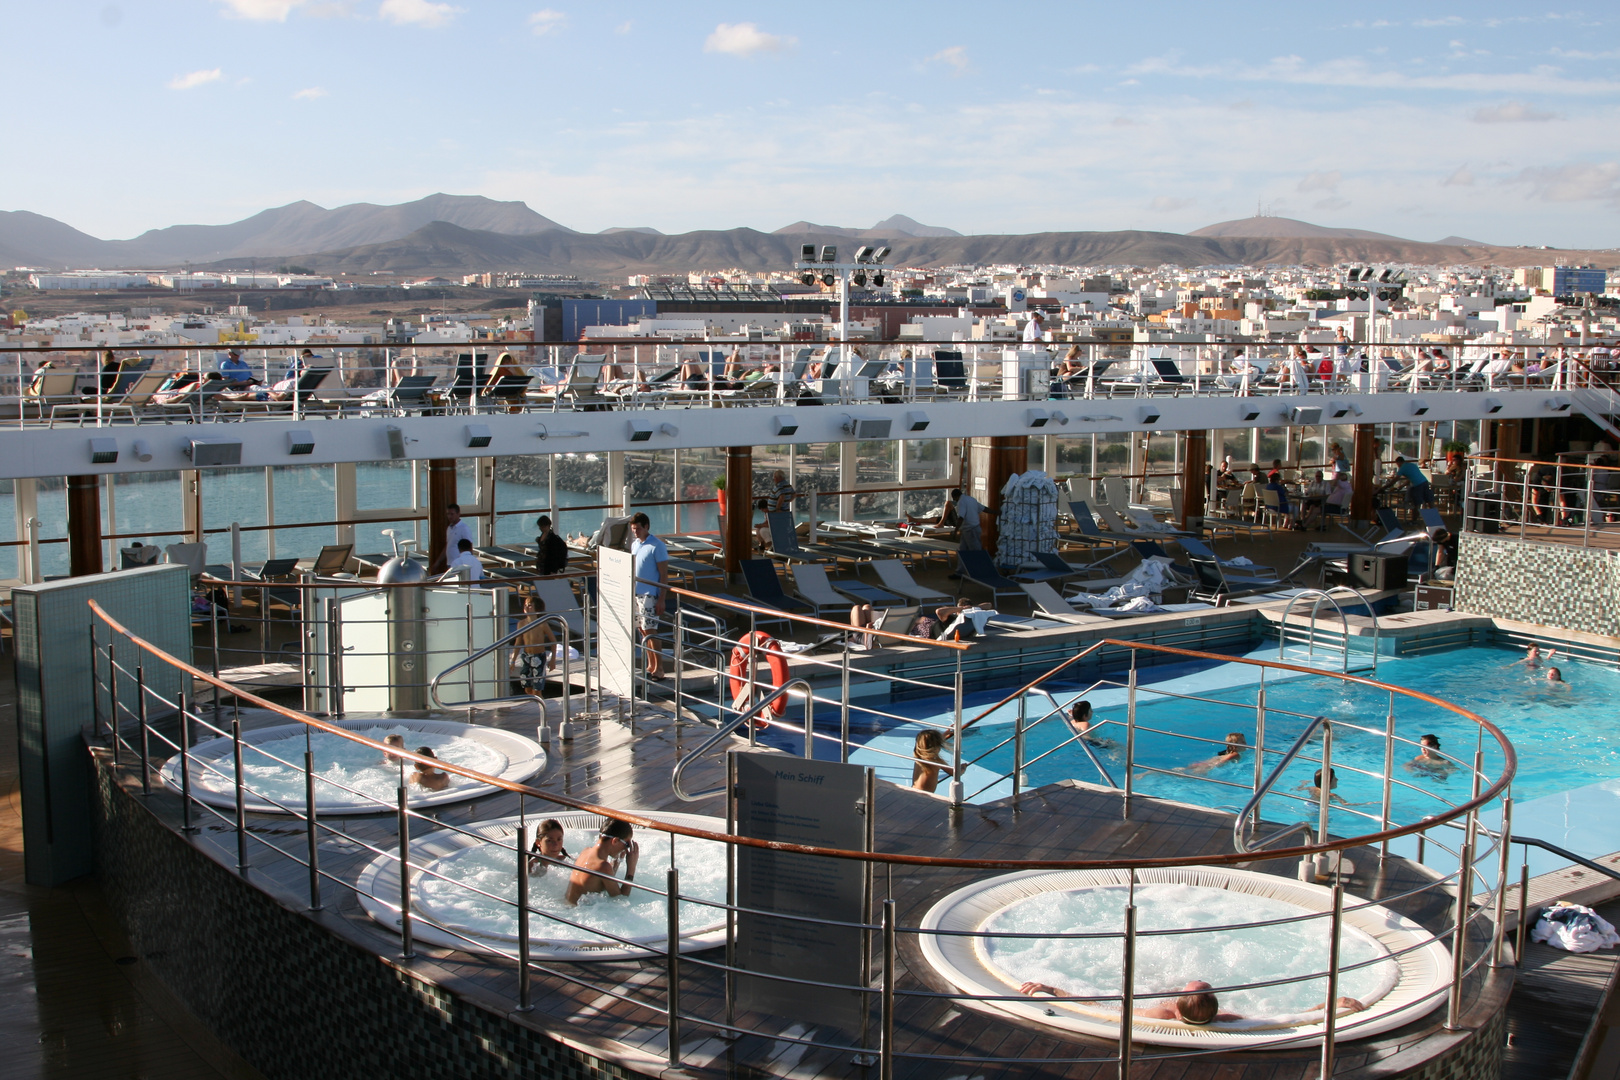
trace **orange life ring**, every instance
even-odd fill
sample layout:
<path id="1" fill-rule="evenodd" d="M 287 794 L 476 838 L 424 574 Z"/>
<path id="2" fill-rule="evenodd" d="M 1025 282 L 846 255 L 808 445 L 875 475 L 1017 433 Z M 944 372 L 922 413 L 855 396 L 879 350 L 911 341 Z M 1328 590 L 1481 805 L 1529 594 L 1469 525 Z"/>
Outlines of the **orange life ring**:
<path id="1" fill-rule="evenodd" d="M 788 665 L 777 641 L 762 631 L 755 631 L 743 639 L 731 652 L 728 669 L 730 693 L 735 702 L 747 691 L 749 678 L 749 652 L 753 652 L 756 659 L 762 655 L 769 666 L 773 686 L 780 689 L 789 679 Z M 781 716 L 786 713 L 786 694 L 776 698 L 770 707 L 774 715 Z"/>

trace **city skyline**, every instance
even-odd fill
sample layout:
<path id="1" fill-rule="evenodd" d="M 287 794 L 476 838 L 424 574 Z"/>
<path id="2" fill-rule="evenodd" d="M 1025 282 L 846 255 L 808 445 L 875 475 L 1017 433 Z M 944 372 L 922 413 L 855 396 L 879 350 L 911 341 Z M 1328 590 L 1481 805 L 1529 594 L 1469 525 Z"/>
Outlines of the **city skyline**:
<path id="1" fill-rule="evenodd" d="M 896 212 L 969 234 L 1130 229 L 1182 232 L 1256 211 L 1425 240 L 1456 234 L 1493 244 L 1620 245 L 1620 92 L 1611 19 L 1576 10 L 1527 14 L 1501 3 L 1414 12 L 1394 3 L 1323 12 L 1255 4 L 1235 13 L 1175 4 L 1136 18 L 1092 5 L 1025 7 L 1015 23 L 963 5 L 932 5 L 926 14 L 840 3 L 780 10 L 707 3 L 677 9 L 404 0 L 189 0 L 154 11 L 110 3 L 67 4 L 13 14 L 14 39 L 69 43 L 78 60 L 65 77 L 59 49 L 16 49 L 13 79 L 34 91 L 23 146 L 72 135 L 66 169 L 13 168 L 0 178 L 0 208 L 38 212 L 110 240 L 177 223 L 220 224 L 293 201 L 398 203 L 443 190 L 516 201 L 577 230 L 648 226 L 670 233 L 745 226 L 769 232 L 797 219 L 862 227 Z"/>

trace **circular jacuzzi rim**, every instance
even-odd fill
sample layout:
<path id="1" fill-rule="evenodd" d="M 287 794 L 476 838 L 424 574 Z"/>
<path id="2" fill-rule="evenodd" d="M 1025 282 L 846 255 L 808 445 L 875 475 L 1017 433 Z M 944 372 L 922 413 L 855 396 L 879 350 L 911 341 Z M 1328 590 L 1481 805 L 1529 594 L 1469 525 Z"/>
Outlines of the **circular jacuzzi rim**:
<path id="1" fill-rule="evenodd" d="M 397 859 L 391 855 L 381 855 L 369 862 L 356 879 L 356 895 L 363 909 L 375 922 L 397 932 L 401 923 L 398 903 L 383 899 L 400 895 Z M 598 944 L 571 940 L 547 941 L 535 939 L 533 931 L 542 920 L 531 918 L 530 958 L 575 961 L 598 961 L 636 959 L 663 954 L 664 935 L 656 935 L 657 946 L 634 947 L 615 942 Z M 524 817 L 509 815 L 427 833 L 411 840 L 412 863 L 419 866 L 475 844 L 470 834 L 488 835 L 489 831 L 515 827 Z M 486 952 L 516 951 L 517 936 L 494 936 L 459 928 L 452 934 L 413 910 L 412 931 L 414 941 L 465 952 L 480 951 L 479 939 L 487 939 Z M 727 827 L 724 818 L 672 811 L 633 809 L 622 811 L 665 823 L 724 833 Z M 727 939 L 723 914 L 717 923 L 682 931 L 679 952 L 686 953 L 717 947 Z M 597 827 L 603 816 L 579 811 L 525 815 L 531 827 L 552 816 L 566 827 Z"/>
<path id="2" fill-rule="evenodd" d="M 524 735 L 496 727 L 430 718 L 372 717 L 329 721 L 331 725 L 353 731 L 392 726 L 435 734 L 458 735 L 482 743 L 506 757 L 507 765 L 492 778 L 519 784 L 543 772 L 548 763 L 548 753 L 540 743 Z M 481 798 L 499 789 L 479 783 L 438 792 L 411 792 L 410 804 L 414 809 L 441 806 Z M 397 812 L 394 804 L 329 802 L 316 799 L 317 815 L 348 817 Z M 192 782 L 191 797 L 210 806 L 227 809 L 235 808 L 234 787 L 218 788 Z M 223 760 L 232 753 L 232 738 L 220 736 L 194 744 L 191 751 L 194 770 L 198 759 Z M 243 733 L 244 744 L 303 734 L 308 728 L 304 724 L 290 723 L 257 728 Z M 244 793 L 244 810 L 254 813 L 292 815 L 303 812 L 297 807 L 285 808 L 258 796 L 249 788 Z M 160 778 L 177 791 L 181 790 L 178 753 L 162 765 Z"/>
<path id="3" fill-rule="evenodd" d="M 1049 997 L 984 1002 L 978 996 L 1004 996 L 1018 992 L 1006 975 L 982 963 L 979 937 L 941 936 L 927 931 L 977 929 L 991 915 L 1031 895 L 1027 891 L 978 915 L 974 926 L 944 925 L 959 907 L 1004 886 L 1010 890 L 1027 880 L 1045 878 L 1060 883 L 1049 891 L 1068 891 L 1089 886 L 1119 886 L 1129 884 L 1129 870 L 1035 870 L 1000 875 L 955 889 L 934 903 L 919 922 L 919 947 L 930 968 L 953 989 L 976 996 L 957 1000 L 991 1014 L 1010 1015 L 1049 1027 L 1111 1040 L 1118 1039 L 1118 1020 L 1098 1018 L 1093 1012 Z M 1394 987 L 1365 1012 L 1339 1015 L 1336 1039 L 1357 1039 L 1393 1029 L 1427 1014 L 1444 1002 L 1451 969 L 1450 950 L 1419 924 L 1381 905 L 1368 903 L 1346 894 L 1345 922 L 1382 943 L 1401 972 Z M 1177 1022 L 1134 1017 L 1131 1035 L 1136 1042 L 1205 1049 L 1262 1048 L 1279 1045 L 1301 1046 L 1320 1042 L 1323 1027 L 1319 1012 L 1314 1022 L 1244 1029 L 1190 1026 Z M 1136 885 L 1183 884 L 1220 888 L 1237 881 L 1265 887 L 1252 890 L 1315 912 L 1331 910 L 1331 888 L 1258 872 L 1200 865 L 1136 870 Z M 966 968 L 946 952 L 961 952 L 964 941 L 972 962 Z M 1387 938 L 1398 936 L 1403 940 L 1392 948 Z"/>

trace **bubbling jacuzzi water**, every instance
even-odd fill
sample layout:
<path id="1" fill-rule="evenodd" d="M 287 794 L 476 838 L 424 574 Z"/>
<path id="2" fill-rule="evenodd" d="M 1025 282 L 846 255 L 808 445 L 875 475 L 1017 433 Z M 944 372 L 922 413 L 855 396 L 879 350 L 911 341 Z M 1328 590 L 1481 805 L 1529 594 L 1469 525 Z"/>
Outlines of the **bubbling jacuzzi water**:
<path id="1" fill-rule="evenodd" d="M 309 739 L 317 775 L 315 793 L 318 807 L 394 805 L 401 773 L 397 760 L 386 761 L 377 749 L 336 735 L 315 731 Z M 244 785 L 265 800 L 296 809 L 303 808 L 305 792 L 304 760 L 305 738 L 302 733 L 258 743 L 243 742 Z M 399 725 L 383 725 L 354 729 L 355 734 L 380 742 L 390 735 L 402 735 L 410 751 L 426 745 L 438 758 L 489 775 L 499 776 L 509 765 L 508 757 L 490 745 L 470 738 Z M 204 768 L 193 766 L 194 783 L 218 791 L 229 791 L 234 787 L 235 769 L 229 753 Z M 478 782 L 452 773 L 447 792 L 468 791 L 484 786 Z"/>
<path id="2" fill-rule="evenodd" d="M 429 863 L 414 885 L 420 912 L 447 926 L 484 937 L 516 941 L 516 854 L 509 848 L 490 843 L 460 849 Z M 572 908 L 563 899 L 570 870 L 549 865 L 544 872 L 530 872 L 530 907 L 539 911 L 551 911 L 591 929 L 583 929 L 536 914 L 530 916 L 531 938 L 554 941 L 604 941 L 593 929 L 635 941 L 662 940 L 667 933 L 665 897 L 639 888 L 624 897 L 609 897 L 602 893 L 588 893 Z M 675 839 L 675 858 L 680 873 L 679 894 L 723 904 L 726 884 L 726 850 L 722 843 L 681 836 Z M 670 836 L 638 829 L 640 853 L 635 881 L 662 890 L 670 864 Z M 683 934 L 724 922 L 723 909 L 683 899 L 679 915 Z M 566 829 L 565 848 L 573 857 L 597 840 L 596 830 Z M 489 895 L 471 892 L 467 885 Z"/>
<path id="3" fill-rule="evenodd" d="M 1236 930 L 1137 937 L 1135 990 L 1139 994 L 1177 991 L 1190 981 L 1199 978 L 1217 987 L 1301 976 L 1327 969 L 1328 919 L 1315 919 Z M 988 963 L 1016 984 L 1028 981 L 1047 983 L 1075 996 L 1120 994 L 1123 945 L 1119 938 L 984 938 Z M 1150 884 L 1136 886 L 1137 932 L 1227 926 L 1300 916 L 1306 910 L 1293 904 L 1253 894 L 1185 884 Z M 1041 893 L 999 910 L 980 926 L 986 932 L 1049 933 L 1123 933 L 1127 887 L 1098 886 L 1075 890 Z M 1221 1008 L 1251 1018 L 1299 1014 L 1326 999 L 1326 977 L 1221 994 Z M 1394 960 L 1341 972 L 1338 993 L 1370 1004 L 1393 988 L 1400 974 Z M 1340 968 L 1389 955 L 1383 946 L 1362 931 L 1346 926 L 1341 937 Z M 1117 1004 L 1097 1003 L 1088 1007 L 1117 1012 Z"/>

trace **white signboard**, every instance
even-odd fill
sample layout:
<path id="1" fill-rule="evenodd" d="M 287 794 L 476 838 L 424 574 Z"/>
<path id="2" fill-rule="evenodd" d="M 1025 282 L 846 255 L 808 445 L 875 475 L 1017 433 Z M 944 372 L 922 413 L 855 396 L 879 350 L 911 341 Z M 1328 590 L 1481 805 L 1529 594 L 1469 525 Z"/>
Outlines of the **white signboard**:
<path id="1" fill-rule="evenodd" d="M 627 699 L 631 697 L 633 674 L 635 669 L 634 584 L 633 558 L 629 553 L 604 546 L 598 549 L 598 579 L 597 640 L 599 685 L 605 691 Z"/>

